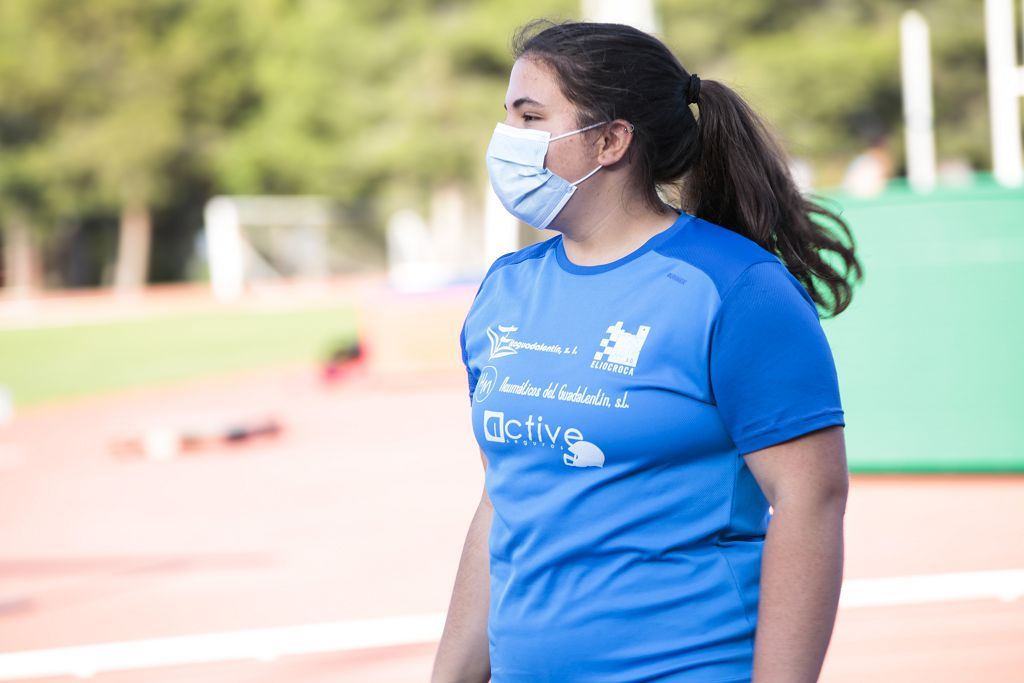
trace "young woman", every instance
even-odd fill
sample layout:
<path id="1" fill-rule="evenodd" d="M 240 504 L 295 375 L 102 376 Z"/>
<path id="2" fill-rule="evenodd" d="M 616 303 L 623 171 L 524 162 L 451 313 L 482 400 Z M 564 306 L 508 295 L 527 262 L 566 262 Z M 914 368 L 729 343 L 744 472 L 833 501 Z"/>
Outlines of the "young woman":
<path id="1" fill-rule="evenodd" d="M 485 488 L 467 537 L 433 674 L 434 683 L 492 680 L 499 683 L 554 681 L 812 682 L 819 674 L 834 622 L 843 572 L 843 518 L 848 485 L 837 374 L 816 305 L 835 315 L 848 306 L 860 270 L 848 228 L 836 215 L 801 195 L 788 172 L 783 153 L 757 116 L 726 85 L 690 74 L 658 39 L 624 25 L 589 23 L 530 25 L 518 34 L 505 107 L 486 154 L 492 187 L 509 212 L 537 228 L 555 229 L 557 236 L 498 258 L 484 277 L 462 331 L 463 356 L 469 376 L 473 427 L 485 466 Z M 838 226 L 849 246 L 811 217 L 814 213 Z M 676 186 L 678 210 L 661 199 Z"/>

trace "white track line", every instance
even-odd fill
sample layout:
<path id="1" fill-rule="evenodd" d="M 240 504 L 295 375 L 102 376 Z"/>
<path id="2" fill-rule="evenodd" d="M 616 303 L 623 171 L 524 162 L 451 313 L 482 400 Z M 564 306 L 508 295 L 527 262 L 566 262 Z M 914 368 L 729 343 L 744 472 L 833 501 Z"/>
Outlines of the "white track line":
<path id="1" fill-rule="evenodd" d="M 383 647 L 438 642 L 443 628 L 445 613 L 257 629 L 39 650 L 0 654 L 0 681 L 62 676 L 91 677 L 96 673 L 239 660 L 271 661 L 282 656 L 328 653 Z M 839 605 L 843 609 L 992 599 L 1008 601 L 1024 596 L 1024 569 L 849 580 L 844 582 Z"/>
<path id="2" fill-rule="evenodd" d="M 1024 595 L 1024 570 L 1003 570 L 999 571 L 986 571 L 850 580 L 844 582 L 839 604 L 841 608 L 872 607 L 951 602 L 994 598 L 1005 601 L 1012 601 Z"/>
<path id="3" fill-rule="evenodd" d="M 442 614 L 411 616 L 244 630 L 30 651 L 0 655 L 0 681 L 68 675 L 85 678 L 104 672 L 239 660 L 271 661 L 286 655 L 327 653 L 408 644 L 438 642 L 446 615 Z"/>

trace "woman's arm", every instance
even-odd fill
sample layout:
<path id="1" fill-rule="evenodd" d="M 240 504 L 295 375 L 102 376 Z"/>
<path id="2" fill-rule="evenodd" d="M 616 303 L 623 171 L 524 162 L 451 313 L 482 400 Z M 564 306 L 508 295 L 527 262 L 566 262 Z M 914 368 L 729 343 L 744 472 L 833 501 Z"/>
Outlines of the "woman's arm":
<path id="1" fill-rule="evenodd" d="M 487 625 L 490 592 L 488 539 L 493 510 L 485 487 L 480 502 L 468 530 L 461 557 L 442 635 L 434 662 L 431 683 L 486 683 L 490 678 L 490 667 Z M 481 450 L 481 456 L 486 471 L 486 459 Z"/>
<path id="2" fill-rule="evenodd" d="M 818 680 L 835 621 L 843 575 L 843 521 L 848 489 L 848 476 L 842 427 L 834 426 L 744 456 L 747 463 L 773 508 L 764 546 L 753 670 L 753 683 L 813 683 Z"/>

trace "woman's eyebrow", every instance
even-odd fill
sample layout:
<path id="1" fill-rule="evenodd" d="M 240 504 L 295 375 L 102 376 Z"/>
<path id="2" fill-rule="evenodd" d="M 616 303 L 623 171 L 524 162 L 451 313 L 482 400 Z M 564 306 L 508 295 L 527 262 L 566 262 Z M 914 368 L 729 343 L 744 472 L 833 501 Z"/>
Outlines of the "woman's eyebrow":
<path id="1" fill-rule="evenodd" d="M 530 105 L 543 107 L 543 104 L 529 97 L 522 97 L 515 100 L 512 106 L 513 109 L 517 109 L 524 105 Z M 507 105 L 504 105 L 507 112 L 508 108 Z"/>

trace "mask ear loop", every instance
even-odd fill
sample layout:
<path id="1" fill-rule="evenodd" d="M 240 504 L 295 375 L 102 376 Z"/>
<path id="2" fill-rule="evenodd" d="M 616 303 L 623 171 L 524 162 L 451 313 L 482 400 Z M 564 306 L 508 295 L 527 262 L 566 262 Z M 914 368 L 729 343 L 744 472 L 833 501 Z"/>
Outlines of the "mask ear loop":
<path id="1" fill-rule="evenodd" d="M 603 165 L 598 165 L 597 167 L 578 180 L 572 183 L 573 186 L 577 186 L 603 168 Z M 630 123 L 626 129 L 631 134 L 634 130 L 634 126 Z M 596 124 L 575 132 L 581 132 L 581 131 L 596 127 L 604 124 Z M 610 123 L 609 121 L 604 123 Z"/>
<path id="2" fill-rule="evenodd" d="M 599 165 L 583 177 L 571 184 L 574 186 L 577 186 L 603 168 L 603 165 Z"/>
<path id="3" fill-rule="evenodd" d="M 567 132 L 550 138 L 549 137 L 549 141 L 553 141 L 573 135 L 610 123 L 610 120 L 605 122 L 601 122 L 588 126 L 572 131 Z"/>

